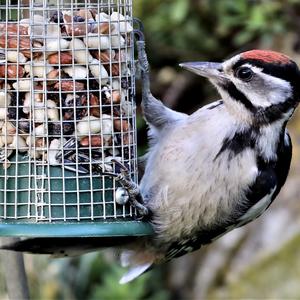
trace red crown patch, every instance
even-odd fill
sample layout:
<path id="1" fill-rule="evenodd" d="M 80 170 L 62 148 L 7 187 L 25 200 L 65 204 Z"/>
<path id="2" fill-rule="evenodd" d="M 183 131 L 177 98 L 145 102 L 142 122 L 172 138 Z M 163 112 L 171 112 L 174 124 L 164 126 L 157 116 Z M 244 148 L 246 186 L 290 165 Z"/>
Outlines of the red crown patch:
<path id="1" fill-rule="evenodd" d="M 241 57 L 244 59 L 250 59 L 259 60 L 268 63 L 278 63 L 283 64 L 290 63 L 290 58 L 287 56 L 281 53 L 269 50 L 250 50 L 252 51 L 247 51 L 243 53 L 241 53 Z"/>

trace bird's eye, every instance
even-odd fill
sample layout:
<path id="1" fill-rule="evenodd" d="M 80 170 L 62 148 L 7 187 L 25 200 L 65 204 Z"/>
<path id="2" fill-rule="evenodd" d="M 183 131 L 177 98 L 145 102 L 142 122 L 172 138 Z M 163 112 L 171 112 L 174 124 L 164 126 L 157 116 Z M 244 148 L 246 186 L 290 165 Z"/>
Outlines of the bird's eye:
<path id="1" fill-rule="evenodd" d="M 240 79 L 244 81 L 250 81 L 252 78 L 254 73 L 253 72 L 250 68 L 246 67 L 242 67 L 238 69 L 237 69 L 235 73 L 235 76 Z"/>

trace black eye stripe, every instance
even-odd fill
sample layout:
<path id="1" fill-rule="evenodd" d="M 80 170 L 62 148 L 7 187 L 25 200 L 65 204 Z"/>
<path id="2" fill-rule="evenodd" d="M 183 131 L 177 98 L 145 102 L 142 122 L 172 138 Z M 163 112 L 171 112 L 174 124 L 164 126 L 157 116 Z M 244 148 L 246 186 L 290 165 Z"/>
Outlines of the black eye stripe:
<path id="1" fill-rule="evenodd" d="M 270 63 L 266 63 L 259 60 L 253 59 L 242 59 L 237 62 L 237 64 L 236 62 L 232 68 L 234 71 L 238 68 L 241 67 L 246 64 L 250 64 L 259 68 L 261 68 L 263 73 L 286 80 L 287 81 L 291 84 L 293 88 L 294 96 L 296 99 L 300 99 L 300 89 L 299 85 L 300 79 L 300 72 L 298 68 L 296 63 L 292 61 L 289 61 L 291 62 L 286 64 Z"/>
<path id="2" fill-rule="evenodd" d="M 274 104 L 266 108 L 258 107 L 254 106 L 248 98 L 238 89 L 236 87 L 231 81 L 226 84 L 222 85 L 222 88 L 227 91 L 231 98 L 243 104 L 248 110 L 254 114 L 255 119 L 254 126 L 258 126 L 266 124 L 270 124 L 278 120 L 282 117 L 282 114 L 286 113 L 292 110 L 294 110 L 297 105 L 297 100 L 296 102 L 293 98 L 289 98 L 283 102 L 278 104 Z"/>

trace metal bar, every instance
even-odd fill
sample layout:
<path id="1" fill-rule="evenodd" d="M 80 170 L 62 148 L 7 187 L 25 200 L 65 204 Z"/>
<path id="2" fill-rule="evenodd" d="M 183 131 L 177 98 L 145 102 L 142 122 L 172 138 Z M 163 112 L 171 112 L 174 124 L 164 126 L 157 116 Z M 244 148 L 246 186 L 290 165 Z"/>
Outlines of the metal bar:
<path id="1" fill-rule="evenodd" d="M 25 270 L 23 255 L 22 253 L 18 253 L 10 251 L 1 251 L 1 262 L 3 267 L 3 271 L 6 283 L 8 296 L 10 300 L 30 299 L 27 278 Z M 0 244 L 2 245 L 6 244 L 10 244 L 18 241 L 18 238 L 0 238 Z"/>
<path id="2" fill-rule="evenodd" d="M 23 0 L 21 1 L 22 5 L 22 6 L 26 7 L 26 9 L 24 8 L 22 11 L 23 18 L 28 18 L 30 17 L 29 8 L 29 1 L 31 0 Z"/>

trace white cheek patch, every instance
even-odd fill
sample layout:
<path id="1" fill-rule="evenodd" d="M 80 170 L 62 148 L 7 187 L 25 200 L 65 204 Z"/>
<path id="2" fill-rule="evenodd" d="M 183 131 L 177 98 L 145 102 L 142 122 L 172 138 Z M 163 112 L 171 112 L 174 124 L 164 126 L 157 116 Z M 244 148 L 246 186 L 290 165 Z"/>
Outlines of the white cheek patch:
<path id="1" fill-rule="evenodd" d="M 292 96 L 292 88 L 289 82 L 283 79 L 276 77 L 263 73 L 259 74 L 264 80 L 267 84 L 269 95 L 269 101 L 273 104 L 277 104 L 286 101 L 286 99 Z"/>
<path id="2" fill-rule="evenodd" d="M 266 107 L 284 102 L 287 98 L 291 97 L 292 93 L 292 88 L 289 82 L 283 79 L 279 78 L 263 73 L 263 69 L 253 66 L 249 64 L 244 64 L 243 67 L 249 67 L 255 73 L 255 77 L 252 81 L 248 82 L 244 82 L 236 77 L 232 74 L 230 76 L 232 81 L 235 85 L 251 102 L 254 106 L 261 107 Z"/>

